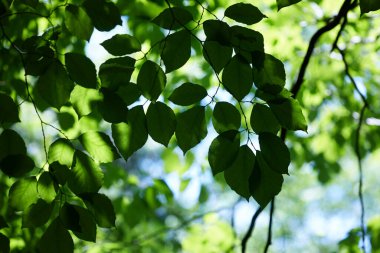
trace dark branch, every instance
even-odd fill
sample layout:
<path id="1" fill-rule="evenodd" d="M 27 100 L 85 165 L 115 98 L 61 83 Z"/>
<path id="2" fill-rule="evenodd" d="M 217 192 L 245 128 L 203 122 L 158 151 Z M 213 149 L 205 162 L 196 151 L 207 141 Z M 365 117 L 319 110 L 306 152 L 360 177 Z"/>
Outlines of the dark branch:
<path id="1" fill-rule="evenodd" d="M 268 253 L 267 252 L 269 248 L 272 243 L 272 231 L 273 217 L 274 211 L 275 199 L 273 198 L 271 202 L 270 213 L 269 225 L 268 232 L 267 240 L 266 245 L 264 251 L 264 253 Z"/>
<path id="2" fill-rule="evenodd" d="M 260 207 L 259 207 L 254 214 L 251 221 L 249 228 L 244 237 L 242 240 L 241 247 L 242 245 L 242 253 L 245 253 L 246 251 L 246 249 L 247 243 L 252 234 L 255 224 L 256 221 L 258 217 L 262 211 L 263 209 Z"/>

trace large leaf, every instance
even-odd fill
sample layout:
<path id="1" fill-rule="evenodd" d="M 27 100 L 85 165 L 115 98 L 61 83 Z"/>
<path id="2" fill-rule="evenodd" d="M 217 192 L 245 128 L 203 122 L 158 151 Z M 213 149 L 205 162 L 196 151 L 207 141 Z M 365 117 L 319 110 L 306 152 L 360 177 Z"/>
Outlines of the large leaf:
<path id="1" fill-rule="evenodd" d="M 39 241 L 37 245 L 38 249 L 40 253 L 52 253 L 50 252 L 59 253 L 70 253 L 74 252 L 74 244 L 72 238 L 70 234 L 64 227 L 62 223 L 59 218 L 55 218 L 57 219 L 53 220 Z"/>
<path id="2" fill-rule="evenodd" d="M 50 203 L 54 200 L 57 195 L 56 193 L 55 186 L 56 186 L 54 180 L 53 176 L 48 172 L 43 172 L 38 179 L 37 188 L 38 193 L 41 198 L 42 199 L 47 202 Z"/>
<path id="3" fill-rule="evenodd" d="M 42 226 L 47 223 L 49 219 L 53 209 L 53 205 L 48 203 L 41 199 L 37 199 L 39 200 L 35 203 L 30 205 L 24 212 L 22 218 L 22 227 L 25 228 L 33 228 Z"/>
<path id="4" fill-rule="evenodd" d="M 161 57 L 165 65 L 166 73 L 168 73 L 181 67 L 189 60 L 191 53 L 191 34 L 186 30 L 184 29 L 169 35 L 165 38 L 161 44 L 162 50 Z"/>
<path id="5" fill-rule="evenodd" d="M 109 59 L 102 64 L 99 69 L 99 77 L 101 80 L 101 86 L 112 90 L 116 90 L 122 85 L 129 83 L 132 74 L 134 70 L 135 60 L 136 59 L 126 56 L 122 57 Z"/>
<path id="6" fill-rule="evenodd" d="M 201 106 L 196 106 L 192 108 L 177 115 L 177 125 L 175 133 L 178 145 L 184 153 L 195 146 L 199 143 L 206 137 L 207 133 L 207 128 L 205 116 L 205 107 Z"/>
<path id="7" fill-rule="evenodd" d="M 83 6 L 85 9 L 95 27 L 100 31 L 109 31 L 113 29 L 117 25 L 121 25 L 122 22 L 119 10 L 114 3 L 109 1 L 103 0 L 87 0 L 83 2 Z"/>
<path id="8" fill-rule="evenodd" d="M 81 86 L 77 85 L 76 85 L 71 93 L 70 97 L 70 101 L 75 111 L 79 117 L 85 116 L 89 114 L 93 111 L 95 106 L 94 106 L 97 102 L 102 100 L 102 95 L 98 90 L 85 88 Z"/>
<path id="9" fill-rule="evenodd" d="M 137 78 L 137 84 L 145 97 L 153 101 L 157 100 L 164 88 L 166 84 L 166 77 L 163 71 L 160 66 L 153 62 L 148 60 L 149 61 L 144 62 L 141 68 Z"/>
<path id="10" fill-rule="evenodd" d="M 250 25 L 257 23 L 266 17 L 257 7 L 252 5 L 253 4 L 245 3 L 238 3 L 228 7 L 225 11 L 225 16 L 226 16 L 238 22 Z"/>
<path id="11" fill-rule="evenodd" d="M 227 183 L 233 190 L 244 198 L 248 199 L 251 195 L 249 188 L 249 178 L 253 170 L 255 162 L 255 156 L 251 149 L 246 145 L 239 147 L 237 156 L 233 163 L 224 171 L 224 177 Z"/>
<path id="12" fill-rule="evenodd" d="M 235 130 L 231 130 L 223 133 L 216 137 L 212 142 L 209 148 L 208 155 L 208 160 L 214 176 L 215 175 L 226 170 L 226 169 L 232 165 L 236 158 L 239 150 L 240 144 L 240 136 L 239 132 Z"/>
<path id="13" fill-rule="evenodd" d="M 71 91 L 74 87 L 74 83 L 72 81 L 69 77 L 66 71 L 62 65 L 59 61 L 53 61 L 49 66 L 46 71 L 38 80 L 36 86 L 37 89 L 42 98 L 51 106 L 59 109 L 69 100 Z"/>
<path id="14" fill-rule="evenodd" d="M 271 133 L 260 133 L 259 136 L 259 142 L 262 156 L 266 162 L 267 165 L 274 171 L 283 174 L 288 174 L 288 169 L 290 162 L 290 153 L 287 147 L 281 138 Z"/>
<path id="15" fill-rule="evenodd" d="M 125 122 L 127 119 L 128 112 L 128 108 L 121 97 L 115 92 L 111 90 L 104 88 L 101 91 L 103 95 L 103 99 L 102 101 L 98 103 L 99 110 L 104 120 L 111 123 L 116 123 Z"/>
<path id="16" fill-rule="evenodd" d="M 60 138 L 50 145 L 48 155 L 48 160 L 50 164 L 56 161 L 60 163 L 61 165 L 65 165 L 70 168 L 73 162 L 74 151 L 75 151 L 70 141 L 66 139 Z"/>
<path id="17" fill-rule="evenodd" d="M 214 127 L 214 128 L 218 133 L 222 133 L 229 130 L 239 130 L 239 129 L 241 125 L 241 117 L 240 113 L 237 108 L 233 105 L 227 102 L 222 101 L 224 102 L 217 102 L 214 108 L 212 118 L 212 123 Z"/>
<path id="18" fill-rule="evenodd" d="M 203 55 L 206 61 L 209 63 L 216 73 L 219 73 L 225 66 L 230 60 L 232 56 L 232 51 L 233 51 L 232 47 L 228 46 L 221 45 L 219 42 L 206 40 L 203 45 Z"/>
<path id="19" fill-rule="evenodd" d="M 204 87 L 197 84 L 186 82 L 181 85 L 172 92 L 168 99 L 172 102 L 178 105 L 186 106 L 191 105 L 198 102 L 207 96 L 207 91 Z"/>
<path id="20" fill-rule="evenodd" d="M 126 105 L 130 105 L 137 101 L 140 97 L 142 95 L 141 92 L 136 84 L 132 83 L 127 83 L 120 86 L 116 93 L 121 97 Z"/>
<path id="21" fill-rule="evenodd" d="M 27 207 L 36 202 L 38 198 L 37 187 L 37 181 L 35 177 L 27 177 L 29 178 L 24 178 L 17 181 L 10 187 L 9 192 L 9 206 L 13 208 L 18 211 L 22 211 L 26 209 Z"/>
<path id="22" fill-rule="evenodd" d="M 89 41 L 90 38 L 92 34 L 94 28 L 93 26 L 90 18 L 82 7 L 70 4 L 69 3 L 66 7 L 65 12 L 65 24 L 67 29 L 74 35 L 80 39 L 83 39 Z"/>
<path id="23" fill-rule="evenodd" d="M 18 108 L 19 110 L 18 105 L 14 102 L 12 98 L 5 94 L 0 92 L 0 112 L 1 110 L 0 119 L 0 124 L 5 123 L 13 123 L 20 122 Z"/>
<path id="24" fill-rule="evenodd" d="M 101 132 L 90 131 L 80 135 L 79 139 L 84 148 L 88 151 L 93 158 L 98 161 L 104 163 L 111 162 L 119 158 L 119 156 L 116 149 L 112 143 L 108 135 Z"/>
<path id="25" fill-rule="evenodd" d="M 93 215 L 97 224 L 101 227 L 108 228 L 115 227 L 115 223 L 116 217 L 114 209 L 111 201 L 106 195 L 97 193 L 93 193 L 91 194 L 87 194 L 81 195 L 81 197 L 89 210 Z"/>
<path id="26" fill-rule="evenodd" d="M 96 89 L 98 85 L 97 78 L 96 69 L 94 64 L 89 58 L 82 54 L 74 53 L 65 53 L 65 65 L 68 72 L 72 80 L 78 84 L 86 88 L 91 88 Z"/>
<path id="27" fill-rule="evenodd" d="M 380 1 L 376 0 L 359 0 L 360 4 L 361 14 L 363 14 L 372 11 L 376 11 L 380 9 Z"/>
<path id="28" fill-rule="evenodd" d="M 230 93 L 239 101 L 243 99 L 250 91 L 253 84 L 252 70 L 250 65 L 245 59 L 238 55 L 235 55 L 231 60 L 225 67 L 223 71 L 222 78 L 223 85 L 227 90 Z"/>
<path id="29" fill-rule="evenodd" d="M 286 98 L 288 99 L 283 99 L 270 102 L 269 105 L 272 111 L 281 125 L 283 127 L 289 130 L 300 130 L 307 131 L 307 124 L 300 105 L 299 105 L 298 101 L 292 98 Z"/>
<path id="30" fill-rule="evenodd" d="M 263 66 L 254 72 L 254 80 L 256 87 L 268 93 L 275 94 L 280 93 L 283 89 L 285 85 L 286 78 L 284 66 L 282 62 L 271 55 L 265 53 L 265 57 Z"/>
<path id="31" fill-rule="evenodd" d="M 10 129 L 4 129 L 0 136 L 0 160 L 9 155 L 26 154 L 26 148 L 25 143 L 21 136 L 15 131 Z"/>
<path id="32" fill-rule="evenodd" d="M 0 252 L 7 253 L 11 252 L 10 251 L 10 241 L 8 237 L 1 233 L 0 234 Z"/>
<path id="33" fill-rule="evenodd" d="M 297 3 L 301 1 L 302 0 L 276 0 L 278 8 L 278 11 L 283 8 Z"/>
<path id="34" fill-rule="evenodd" d="M 269 107 L 258 103 L 253 106 L 250 118 L 250 123 L 253 130 L 256 134 L 258 134 L 264 132 L 268 132 L 276 134 L 280 129 L 281 127 L 278 121 Z"/>
<path id="35" fill-rule="evenodd" d="M 137 52 L 141 50 L 141 45 L 139 41 L 134 37 L 132 35 L 126 34 L 116 34 L 111 38 L 102 42 L 101 45 L 111 54 L 116 56 L 120 56 Z"/>
<path id="36" fill-rule="evenodd" d="M 54 183 L 57 183 L 61 185 L 65 185 L 67 181 L 71 176 L 71 171 L 66 165 L 62 165 L 58 162 L 57 161 L 52 163 L 49 166 L 49 171 L 54 179 Z M 51 190 L 51 186 L 50 183 L 46 189 L 44 184 L 43 189 L 44 187 L 43 191 L 47 191 L 43 194 L 46 194 L 46 197 L 51 195 L 52 191 Z"/>
<path id="37" fill-rule="evenodd" d="M 78 150 L 76 150 L 74 155 L 75 159 L 75 163 L 72 169 L 72 174 L 68 181 L 70 189 L 77 195 L 82 193 L 93 192 L 97 192 L 100 188 L 102 184 L 103 180 L 103 172 L 95 162 L 88 156 L 84 153 Z"/>
<path id="38" fill-rule="evenodd" d="M 154 23 L 163 28 L 173 30 L 178 29 L 182 27 L 188 23 L 193 19 L 192 15 L 190 12 L 183 8 L 177 7 L 172 7 L 164 10 L 156 17 L 153 20 Z"/>
<path id="39" fill-rule="evenodd" d="M 128 119 L 128 123 L 112 124 L 112 136 L 117 147 L 119 151 L 126 160 L 136 151 L 142 147 L 146 142 L 148 137 L 148 133 L 146 121 L 146 117 L 142 106 L 136 106 L 129 111 Z"/>
<path id="40" fill-rule="evenodd" d="M 206 36 L 208 41 L 216 41 L 220 43 L 221 45 L 225 46 L 229 46 L 231 37 L 229 26 L 228 24 L 222 21 L 218 20 L 206 20 L 203 24 L 204 32 Z"/>
<path id="41" fill-rule="evenodd" d="M 34 169 L 35 165 L 33 160 L 28 156 L 24 154 L 17 154 L 15 155 L 9 155 L 3 158 L 0 162 L 0 168 L 4 173 L 5 174 L 12 177 L 21 177 L 23 176 Z"/>
<path id="42" fill-rule="evenodd" d="M 157 142 L 167 146 L 176 129 L 176 119 L 175 115 L 173 111 L 170 107 L 165 104 L 161 102 L 150 103 L 146 114 L 147 122 L 147 128 L 150 136 Z"/>
<path id="43" fill-rule="evenodd" d="M 235 53 L 240 55 L 248 62 L 252 63 L 253 66 L 262 66 L 263 62 L 264 54 L 264 42 L 263 35 L 259 32 L 245 27 L 237 26 L 233 26 L 230 28 L 231 40 L 231 45 L 233 46 Z"/>

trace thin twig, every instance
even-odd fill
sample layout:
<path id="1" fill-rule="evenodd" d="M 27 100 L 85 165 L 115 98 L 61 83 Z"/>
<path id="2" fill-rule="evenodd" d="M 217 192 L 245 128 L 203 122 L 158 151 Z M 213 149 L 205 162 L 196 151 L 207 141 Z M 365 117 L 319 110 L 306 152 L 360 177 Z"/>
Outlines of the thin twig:
<path id="1" fill-rule="evenodd" d="M 246 252 L 246 248 L 247 244 L 248 241 L 251 236 L 254 229 L 255 224 L 258 217 L 262 211 L 263 209 L 260 207 L 259 207 L 254 214 L 251 220 L 250 226 L 249 227 L 243 239 L 242 240 L 241 245 L 242 249 L 242 253 L 244 253 Z"/>
<path id="2" fill-rule="evenodd" d="M 265 246 L 264 253 L 268 253 L 267 252 L 269 248 L 272 243 L 272 232 L 273 218 L 275 203 L 275 198 L 273 198 L 271 202 L 270 211 L 269 223 L 268 232 L 267 241 Z"/>

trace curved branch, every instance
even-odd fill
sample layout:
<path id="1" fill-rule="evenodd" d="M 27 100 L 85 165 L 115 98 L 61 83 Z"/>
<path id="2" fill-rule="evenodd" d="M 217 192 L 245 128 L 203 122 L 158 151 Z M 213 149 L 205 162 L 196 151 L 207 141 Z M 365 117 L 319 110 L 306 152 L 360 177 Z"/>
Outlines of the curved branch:
<path id="1" fill-rule="evenodd" d="M 242 240 L 241 246 L 242 248 L 242 253 L 245 253 L 246 251 L 246 246 L 248 241 L 252 234 L 255 224 L 256 221 L 258 217 L 262 211 L 263 209 L 260 207 L 259 207 L 254 214 L 251 221 L 249 228 L 244 237 Z"/>

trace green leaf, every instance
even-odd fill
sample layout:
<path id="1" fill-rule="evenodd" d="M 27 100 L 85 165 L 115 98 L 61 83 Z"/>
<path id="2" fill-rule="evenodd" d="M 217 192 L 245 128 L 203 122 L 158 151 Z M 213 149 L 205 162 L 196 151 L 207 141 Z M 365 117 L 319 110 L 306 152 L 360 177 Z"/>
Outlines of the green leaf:
<path id="1" fill-rule="evenodd" d="M 297 3 L 301 1 L 302 0 L 276 0 L 278 8 L 278 11 L 283 8 Z"/>
<path id="2" fill-rule="evenodd" d="M 27 177 L 29 178 L 24 178 L 17 181 L 10 187 L 9 192 L 9 206 L 13 208 L 18 211 L 22 211 L 24 210 L 33 203 L 34 203 L 38 200 L 37 185 L 37 181 L 35 177 Z"/>
<path id="3" fill-rule="evenodd" d="M 139 100 L 140 96 L 142 95 L 141 92 L 136 84 L 132 83 L 127 83 L 120 86 L 116 93 L 121 97 L 126 105 L 130 105 Z"/>
<path id="4" fill-rule="evenodd" d="M 234 55 L 231 60 L 225 67 L 222 74 L 222 79 L 223 85 L 227 90 L 230 93 L 239 101 L 243 99 L 250 91 L 252 87 L 253 83 L 252 70 L 250 65 L 245 59 L 238 55 Z"/>
<path id="5" fill-rule="evenodd" d="M 111 162 L 121 157 L 118 154 L 116 149 L 112 143 L 108 135 L 101 132 L 91 131 L 83 134 L 79 137 L 79 140 L 83 146 L 89 153 L 94 159 L 102 163 L 106 163 Z"/>
<path id="6" fill-rule="evenodd" d="M 39 93 L 44 100 L 51 106 L 59 109 L 69 100 L 71 91 L 74 87 L 74 84 L 69 77 L 61 63 L 58 61 L 53 61 L 49 66 L 44 74 L 40 76 L 37 82 L 36 87 Z"/>
<path id="7" fill-rule="evenodd" d="M 280 93 L 274 94 L 268 93 L 262 90 L 258 89 L 256 91 L 255 96 L 269 103 L 269 102 L 276 101 L 280 101 L 284 99 L 288 99 L 292 97 L 293 94 L 288 90 L 285 87 Z"/>
<path id="8" fill-rule="evenodd" d="M 54 162 L 49 165 L 49 171 L 54 178 L 57 183 L 61 185 L 64 185 L 67 181 L 70 176 L 71 176 L 71 172 L 69 168 L 65 165 L 61 165 L 61 164 L 57 162 Z"/>
<path id="9" fill-rule="evenodd" d="M 49 219 L 53 209 L 53 204 L 50 204 L 40 198 L 36 203 L 30 205 L 24 212 L 22 216 L 22 227 L 25 228 L 34 228 L 42 226 L 47 223 Z"/>
<path id="10" fill-rule="evenodd" d="M 201 106 L 196 106 L 192 108 L 177 115 L 177 125 L 175 133 L 178 145 L 184 153 L 185 153 L 199 143 L 206 137 L 207 133 L 207 126 L 205 116 L 205 107 Z"/>
<path id="11" fill-rule="evenodd" d="M 10 251 L 10 242 L 9 238 L 1 233 L 0 234 L 0 252 L 5 253 L 9 253 Z"/>
<path id="12" fill-rule="evenodd" d="M 253 170 L 255 162 L 255 156 L 251 149 L 246 145 L 239 147 L 237 156 L 233 163 L 224 171 L 224 177 L 228 185 L 237 193 L 248 200 L 251 195 L 249 188 L 249 178 Z"/>
<path id="13" fill-rule="evenodd" d="M 18 105 L 14 102 L 12 98 L 5 94 L 1 92 L 0 93 L 0 112 L 1 110 L 0 119 L 0 124 L 7 123 L 13 123 L 20 122 L 19 116 Z"/>
<path id="14" fill-rule="evenodd" d="M 50 145 L 48 155 L 48 160 L 50 164 L 56 161 L 62 165 L 66 165 L 67 167 L 71 167 L 73 162 L 74 151 L 75 151 L 70 141 L 66 139 L 60 138 Z"/>
<path id="15" fill-rule="evenodd" d="M 3 158 L 0 162 L 0 168 L 3 172 L 5 174 L 11 177 L 21 177 L 33 170 L 35 165 L 33 160 L 28 156 L 24 154 L 18 154 L 14 155 L 9 155 Z"/>
<path id="16" fill-rule="evenodd" d="M 122 57 L 109 59 L 102 64 L 99 69 L 99 77 L 101 80 L 101 86 L 109 89 L 116 90 L 121 86 L 129 83 L 132 74 L 134 70 L 135 60 L 136 59 L 126 56 Z"/>
<path id="17" fill-rule="evenodd" d="M 269 102 L 269 105 L 272 111 L 281 125 L 283 127 L 289 130 L 300 130 L 307 131 L 307 124 L 298 101 L 292 98 L 289 98 L 280 100 Z"/>
<path id="18" fill-rule="evenodd" d="M 137 106 L 129 110 L 128 123 L 112 124 L 112 136 L 114 140 L 115 144 L 119 151 L 126 160 L 136 151 L 142 147 L 146 142 L 148 137 L 148 133 L 146 121 L 146 117 L 142 106 Z"/>
<path id="19" fill-rule="evenodd" d="M 231 40 L 231 44 L 234 48 L 235 53 L 240 55 L 248 62 L 252 63 L 253 66 L 262 66 L 264 51 L 264 40 L 262 34 L 254 30 L 245 27 L 237 26 L 233 26 L 230 28 Z"/>
<path id="20" fill-rule="evenodd" d="M 50 252 L 59 253 L 70 253 L 74 252 L 74 244 L 72 238 L 70 234 L 63 226 L 59 218 L 55 218 L 57 219 L 53 220 L 41 238 L 38 242 L 37 246 L 40 253 L 52 253 Z"/>
<path id="21" fill-rule="evenodd" d="M 161 57 L 165 65 L 166 73 L 168 73 L 181 67 L 189 60 L 191 53 L 191 34 L 187 30 L 183 29 L 168 36 L 166 38 L 161 44 L 162 50 Z"/>
<path id="22" fill-rule="evenodd" d="M 228 24 L 222 21 L 216 20 L 206 20 L 203 24 L 204 32 L 206 36 L 208 41 L 216 41 L 220 43 L 221 45 L 226 46 L 230 46 L 231 35 L 230 32 L 230 28 Z"/>
<path id="23" fill-rule="evenodd" d="M 361 0 L 359 1 L 360 5 L 361 14 L 363 14 L 372 11 L 376 11 L 380 9 L 380 2 L 377 0 Z"/>
<path id="24" fill-rule="evenodd" d="M 190 12 L 183 8 L 177 7 L 172 7 L 164 10 L 156 17 L 152 20 L 152 22 L 163 28 L 173 30 L 177 29 L 182 27 L 188 23 L 193 20 L 192 14 Z"/>
<path id="25" fill-rule="evenodd" d="M 283 180 L 284 182 L 282 175 L 278 173 L 273 171 L 266 163 L 259 150 L 256 153 L 256 158 L 253 171 L 249 179 L 250 192 L 255 200 L 257 201 L 259 205 L 263 208 L 281 191 Z"/>
<path id="26" fill-rule="evenodd" d="M 260 22 L 262 19 L 266 17 L 257 7 L 247 3 L 238 3 L 228 7 L 225 11 L 225 16 L 226 16 L 238 22 L 250 25 Z"/>
<path id="27" fill-rule="evenodd" d="M 122 22 L 119 10 L 116 5 L 112 2 L 104 0 L 87 0 L 83 2 L 83 7 L 84 7 L 94 26 L 100 31 L 109 31 L 113 29 L 117 25 L 121 25 Z"/>
<path id="28" fill-rule="evenodd" d="M 166 77 L 163 71 L 160 66 L 155 63 L 151 61 L 147 60 L 143 64 L 138 75 L 137 80 L 137 84 L 140 89 L 145 97 L 149 100 L 154 101 L 158 98 L 165 87 L 166 83 Z"/>
<path id="29" fill-rule="evenodd" d="M 209 63 L 216 73 L 219 73 L 226 65 L 231 59 L 232 55 L 232 47 L 228 46 L 221 45 L 219 42 L 206 40 L 203 45 L 203 55 L 206 61 Z"/>
<path id="30" fill-rule="evenodd" d="M 96 69 L 94 64 L 89 58 L 82 54 L 72 53 L 65 53 L 65 65 L 68 72 L 72 80 L 78 84 L 86 88 L 91 88 L 96 89 L 98 86 L 97 78 Z"/>
<path id="31" fill-rule="evenodd" d="M 37 186 L 37 190 L 39 194 L 40 197 L 45 201 L 49 203 L 50 203 L 54 200 L 57 195 L 55 189 L 54 181 L 51 174 L 48 172 L 43 172 L 39 178 L 38 181 Z"/>
<path id="32" fill-rule="evenodd" d="M 76 150 L 74 155 L 75 159 L 75 163 L 72 169 L 72 174 L 68 181 L 69 187 L 74 193 L 78 195 L 82 193 L 93 192 L 97 192 L 100 188 L 102 184 L 103 180 L 103 172 L 95 162 L 88 156 L 84 153 L 78 150 Z"/>
<path id="33" fill-rule="evenodd" d="M 274 115 L 269 107 L 261 104 L 256 103 L 253 107 L 252 110 L 250 118 L 250 123 L 253 130 L 256 134 L 259 134 L 264 132 L 268 132 L 276 134 L 280 129 L 281 127 L 278 121 Z"/>
<path id="34" fill-rule="evenodd" d="M 92 34 L 94 28 L 93 26 L 90 18 L 82 7 L 70 4 L 66 6 L 64 18 L 65 16 L 65 25 L 68 30 L 79 39 L 83 39 L 89 41 L 90 38 Z"/>
<path id="35" fill-rule="evenodd" d="M 215 175 L 224 171 L 232 165 L 237 156 L 239 150 L 240 144 L 240 135 L 238 131 L 234 130 L 230 130 L 219 135 L 213 140 L 209 148 L 208 155 L 208 160 L 214 176 Z"/>
<path id="36" fill-rule="evenodd" d="M 97 102 L 102 100 L 102 95 L 98 90 L 85 88 L 81 86 L 77 85 L 76 85 L 71 93 L 70 97 L 70 101 L 76 112 L 79 117 L 85 116 L 89 114 L 94 110 L 94 106 Z"/>
<path id="37" fill-rule="evenodd" d="M 207 96 L 207 91 L 204 87 L 200 85 L 187 82 L 181 85 L 172 92 L 168 99 L 172 102 L 178 105 L 186 106 L 194 104 L 200 101 Z"/>
<path id="38" fill-rule="evenodd" d="M 74 205 L 68 204 L 70 203 L 65 202 L 63 206 L 61 208 L 59 212 L 59 218 L 62 223 L 66 229 L 79 232 L 81 231 L 81 227 L 79 223 L 80 217 L 80 216 L 76 209 Z"/>
<path id="39" fill-rule="evenodd" d="M 0 217 L 0 229 L 9 227 L 5 219 L 1 214 Z"/>
<path id="40" fill-rule="evenodd" d="M 100 112 L 103 117 L 104 120 L 111 123 L 116 123 L 125 122 L 127 119 L 128 112 L 128 108 L 127 106 L 119 95 L 111 90 L 103 88 L 101 91 L 103 95 L 103 101 L 99 102 L 98 106 Z"/>
<path id="41" fill-rule="evenodd" d="M 274 94 L 280 93 L 283 89 L 285 85 L 286 77 L 284 66 L 282 62 L 271 55 L 265 54 L 264 64 L 263 67 L 257 70 L 255 68 L 254 77 L 254 82 L 257 88 L 269 93 Z"/>
<path id="42" fill-rule="evenodd" d="M 150 103 L 146 114 L 147 122 L 147 126 L 148 132 L 152 139 L 159 143 L 164 144 L 162 145 L 167 146 L 176 129 L 176 119 L 175 115 L 173 111 L 170 107 L 165 104 L 161 102 Z"/>
<path id="43" fill-rule="evenodd" d="M 111 38 L 102 42 L 101 45 L 111 54 L 115 56 L 120 56 L 133 53 L 138 52 L 141 50 L 141 45 L 139 41 L 133 36 L 128 34 L 116 34 Z"/>
<path id="44" fill-rule="evenodd" d="M 259 142 L 262 156 L 268 166 L 274 171 L 283 174 L 288 174 L 288 169 L 290 162 L 290 153 L 288 149 L 283 140 L 274 134 L 270 133 L 259 133 Z"/>
<path id="45" fill-rule="evenodd" d="M 24 154 L 26 154 L 26 148 L 25 143 L 21 136 L 15 131 L 10 129 L 4 129 L 0 136 L 0 160 L 9 155 Z"/>
<path id="46" fill-rule="evenodd" d="M 78 213 L 79 217 L 79 221 L 80 231 L 73 231 L 76 236 L 80 239 L 88 241 L 95 242 L 96 240 L 96 224 L 93 215 L 88 210 L 84 208 L 79 206 L 73 205 L 74 209 Z"/>
<path id="47" fill-rule="evenodd" d="M 94 216 L 96 223 L 101 227 L 108 228 L 115 227 L 115 223 L 116 217 L 114 209 L 111 201 L 106 195 L 97 193 L 92 193 L 94 194 L 87 194 L 81 195 L 81 197 L 89 210 Z"/>
<path id="48" fill-rule="evenodd" d="M 235 106 L 227 102 L 222 101 L 224 102 L 217 102 L 214 108 L 212 118 L 212 123 L 214 127 L 214 128 L 218 133 L 222 133 L 229 130 L 239 130 L 239 129 L 241 125 L 241 117 L 240 113 Z"/>

